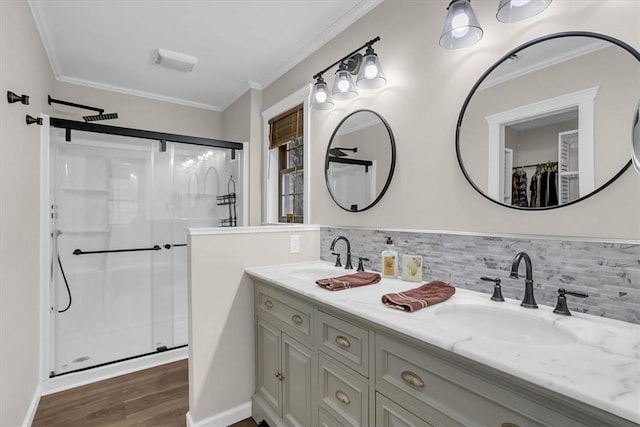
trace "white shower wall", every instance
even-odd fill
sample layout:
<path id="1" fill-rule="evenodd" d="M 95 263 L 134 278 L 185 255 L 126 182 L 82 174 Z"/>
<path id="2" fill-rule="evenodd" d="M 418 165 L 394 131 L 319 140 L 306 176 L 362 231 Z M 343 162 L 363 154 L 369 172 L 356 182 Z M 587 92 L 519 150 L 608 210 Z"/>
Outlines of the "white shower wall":
<path id="1" fill-rule="evenodd" d="M 52 371 L 59 374 L 153 352 L 160 347 L 171 348 L 187 344 L 187 311 L 186 228 L 191 227 L 214 227 L 229 216 L 229 206 L 219 206 L 216 198 L 227 193 L 227 182 L 233 175 L 237 192 L 241 192 L 241 152 L 203 146 L 166 142 L 166 151 L 161 151 L 159 141 L 77 131 L 72 131 L 71 142 L 65 141 L 65 130 L 52 128 L 52 202 L 55 206 L 52 227 L 55 237 L 52 241 L 54 249 L 52 291 L 53 352 Z M 75 251 L 108 251 L 128 249 L 149 249 L 156 246 L 160 249 L 73 255 Z M 71 306 L 65 312 L 69 298 L 57 256 L 59 256 L 72 296 Z M 238 226 L 241 215 L 238 209 Z"/>

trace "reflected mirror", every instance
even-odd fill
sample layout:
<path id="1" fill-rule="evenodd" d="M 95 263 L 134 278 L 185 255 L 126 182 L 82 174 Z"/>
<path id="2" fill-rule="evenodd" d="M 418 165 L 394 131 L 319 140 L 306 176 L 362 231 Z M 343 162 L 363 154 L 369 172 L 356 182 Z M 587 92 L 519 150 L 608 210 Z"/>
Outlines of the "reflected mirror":
<path id="1" fill-rule="evenodd" d="M 381 199 L 390 184 L 395 166 L 395 143 L 392 131 L 388 124 L 380 114 L 370 110 L 359 110 L 350 114 L 341 121 L 332 134 L 325 157 L 325 176 L 327 187 L 332 198 L 341 208 L 353 212 L 359 212 L 371 208 Z"/>
<path id="2" fill-rule="evenodd" d="M 634 113 L 633 123 L 632 138 L 632 158 L 635 170 L 640 174 L 640 101 Z"/>
<path id="3" fill-rule="evenodd" d="M 584 32 L 570 32 L 546 36 L 524 44 L 510 52 L 483 74 L 468 96 L 459 116 L 456 143 L 458 160 L 466 177 L 475 189 L 494 202 L 517 209 L 551 209 L 580 201 L 607 186 L 630 166 L 629 149 L 633 118 L 640 94 L 640 54 L 626 43 L 604 35 Z"/>

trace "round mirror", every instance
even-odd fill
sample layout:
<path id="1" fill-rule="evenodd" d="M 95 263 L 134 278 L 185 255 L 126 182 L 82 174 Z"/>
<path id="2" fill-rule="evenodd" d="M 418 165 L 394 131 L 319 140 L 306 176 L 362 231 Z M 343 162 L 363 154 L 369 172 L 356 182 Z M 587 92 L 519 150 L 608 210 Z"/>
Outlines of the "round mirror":
<path id="1" fill-rule="evenodd" d="M 477 191 L 494 202 L 517 209 L 550 209 L 575 203 L 601 190 L 612 182 L 630 166 L 629 149 L 634 110 L 637 106 L 640 89 L 640 54 L 625 42 L 603 35 L 585 32 L 569 32 L 550 35 L 528 42 L 508 53 L 482 75 L 467 97 L 459 116 L 456 137 L 456 149 L 459 163 L 466 178 Z"/>
<path id="2" fill-rule="evenodd" d="M 363 211 L 372 207 L 382 198 L 390 183 L 393 175 L 396 153 L 394 137 L 390 127 L 382 116 L 372 110 L 359 110 L 350 114 L 341 121 L 332 134 L 325 157 L 325 176 L 327 187 L 331 196 L 338 206 L 348 211 L 355 212 Z"/>

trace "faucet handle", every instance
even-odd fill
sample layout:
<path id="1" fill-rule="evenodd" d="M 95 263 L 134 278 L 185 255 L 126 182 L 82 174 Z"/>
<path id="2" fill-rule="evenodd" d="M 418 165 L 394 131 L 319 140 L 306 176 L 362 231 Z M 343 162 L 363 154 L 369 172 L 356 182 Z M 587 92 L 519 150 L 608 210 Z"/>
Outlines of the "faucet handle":
<path id="1" fill-rule="evenodd" d="M 504 302 L 504 298 L 501 291 L 501 279 L 499 278 L 490 278 L 482 275 L 481 280 L 486 281 L 494 282 L 494 289 L 492 297 L 491 295 L 491 300 L 495 301 Z"/>
<path id="2" fill-rule="evenodd" d="M 336 256 L 335 268 L 336 267 L 342 267 L 340 256 L 341 256 L 340 253 L 338 253 L 332 252 L 332 255 Z"/>
<path id="3" fill-rule="evenodd" d="M 562 315 L 571 316 L 566 300 L 566 295 L 570 295 L 581 298 L 585 298 L 588 297 L 588 294 L 581 292 L 567 291 L 563 288 L 558 288 L 558 297 L 556 306 L 553 311 L 554 313 Z"/>
<path id="4" fill-rule="evenodd" d="M 369 259 L 364 257 L 358 257 L 358 264 L 357 271 L 364 271 L 363 261 L 369 261 Z"/>

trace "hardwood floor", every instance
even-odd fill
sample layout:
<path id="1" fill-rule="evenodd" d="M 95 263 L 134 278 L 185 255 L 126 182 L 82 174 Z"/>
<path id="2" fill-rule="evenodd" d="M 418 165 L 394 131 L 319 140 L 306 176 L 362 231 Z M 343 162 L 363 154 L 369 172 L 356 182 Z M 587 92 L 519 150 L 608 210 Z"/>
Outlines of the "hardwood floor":
<path id="1" fill-rule="evenodd" d="M 188 410 L 188 361 L 184 360 L 121 376 L 42 397 L 37 410 L 32 427 L 86 427 L 90 426 L 119 427 L 184 427 L 186 423 L 186 414 Z M 249 418 L 233 425 L 232 427 L 258 427 L 254 420 Z"/>
<path id="2" fill-rule="evenodd" d="M 256 427 L 258 426 L 252 418 L 248 418 L 246 419 L 241 421 L 237 423 L 235 423 L 228 427 Z"/>
<path id="3" fill-rule="evenodd" d="M 188 362 L 184 360 L 118 377 L 42 397 L 35 416 L 33 427 L 48 427 L 57 426 L 74 427 L 97 426 L 120 427 L 129 426 L 184 427 L 186 423 L 185 415 L 188 410 Z"/>

